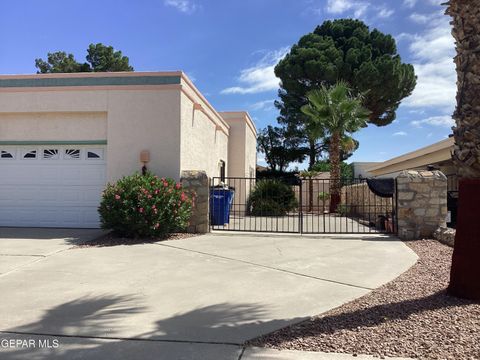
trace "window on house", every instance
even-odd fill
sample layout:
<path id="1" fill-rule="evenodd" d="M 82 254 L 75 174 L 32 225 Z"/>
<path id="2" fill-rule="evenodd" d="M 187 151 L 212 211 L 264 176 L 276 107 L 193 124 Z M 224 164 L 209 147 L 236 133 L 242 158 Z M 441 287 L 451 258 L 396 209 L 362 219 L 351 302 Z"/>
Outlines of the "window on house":
<path id="1" fill-rule="evenodd" d="M 88 149 L 87 152 L 87 159 L 103 159 L 103 149 Z"/>
<path id="2" fill-rule="evenodd" d="M 24 151 L 22 157 L 25 159 L 36 159 L 37 157 L 37 150 L 30 150 L 28 151 Z"/>
<path id="3" fill-rule="evenodd" d="M 66 149 L 65 151 L 64 158 L 67 159 L 80 159 L 80 149 Z"/>
<path id="4" fill-rule="evenodd" d="M 220 181 L 225 182 L 226 174 L 226 165 L 225 161 L 221 160 L 220 159 L 219 165 Z"/>
<path id="5" fill-rule="evenodd" d="M 14 159 L 14 153 L 10 151 L 4 150 L 3 149 L 0 153 L 0 158 L 3 159 Z"/>
<path id="6" fill-rule="evenodd" d="M 43 159 L 47 159 L 54 160 L 59 159 L 59 150 L 57 149 L 44 149 L 43 152 Z"/>

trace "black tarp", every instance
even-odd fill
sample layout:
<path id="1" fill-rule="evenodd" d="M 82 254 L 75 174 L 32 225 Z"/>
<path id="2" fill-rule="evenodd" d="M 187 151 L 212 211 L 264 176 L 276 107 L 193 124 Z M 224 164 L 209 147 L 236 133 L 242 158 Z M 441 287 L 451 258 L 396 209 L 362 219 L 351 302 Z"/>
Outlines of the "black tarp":
<path id="1" fill-rule="evenodd" d="M 395 182 L 393 178 L 383 179 L 378 179 L 370 178 L 372 179 L 367 179 L 367 183 L 370 190 L 376 195 L 380 197 L 387 198 L 393 197 L 395 185 Z"/>

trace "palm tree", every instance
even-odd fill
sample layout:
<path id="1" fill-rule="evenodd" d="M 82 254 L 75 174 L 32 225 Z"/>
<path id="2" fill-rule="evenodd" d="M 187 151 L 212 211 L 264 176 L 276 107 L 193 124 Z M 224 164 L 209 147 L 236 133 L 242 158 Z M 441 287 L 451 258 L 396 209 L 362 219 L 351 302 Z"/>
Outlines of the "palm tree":
<path id="1" fill-rule="evenodd" d="M 330 176 L 331 180 L 330 192 L 331 196 L 330 207 L 330 212 L 335 212 L 340 200 L 341 188 L 340 157 L 342 144 L 342 140 L 345 136 L 357 131 L 361 128 L 367 126 L 370 112 L 362 106 L 362 100 L 360 96 L 353 96 L 350 89 L 345 82 L 340 82 L 329 88 L 323 86 L 307 94 L 309 103 L 301 108 L 302 112 L 310 118 L 309 128 L 316 129 L 316 133 L 330 137 L 329 156 L 331 165 Z"/>
<path id="2" fill-rule="evenodd" d="M 456 41 L 456 48 L 457 54 L 454 60 L 456 64 L 458 89 L 457 96 L 457 106 L 453 116 L 456 124 L 453 128 L 455 143 L 454 151 L 452 157 L 460 180 L 458 218 L 449 289 L 449 294 L 480 301 L 480 223 L 478 219 L 480 199 L 480 57 L 480 0 L 449 0 L 446 14 L 453 18 L 452 23 L 453 27 L 452 34 Z"/>

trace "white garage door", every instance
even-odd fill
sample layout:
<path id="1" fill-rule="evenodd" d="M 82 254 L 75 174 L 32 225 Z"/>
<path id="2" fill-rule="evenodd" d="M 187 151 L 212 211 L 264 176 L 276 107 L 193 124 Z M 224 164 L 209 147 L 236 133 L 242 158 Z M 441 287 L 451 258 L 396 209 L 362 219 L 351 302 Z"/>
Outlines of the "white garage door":
<path id="1" fill-rule="evenodd" d="M 101 193 L 106 183 L 106 174 L 105 147 L 99 146 L 78 146 L 74 145 L 62 146 L 33 146 L 28 147 L 8 146 L 0 146 L 0 226 L 39 227 L 73 227 L 92 228 L 99 227 L 99 218 L 97 210 L 100 200 Z"/>

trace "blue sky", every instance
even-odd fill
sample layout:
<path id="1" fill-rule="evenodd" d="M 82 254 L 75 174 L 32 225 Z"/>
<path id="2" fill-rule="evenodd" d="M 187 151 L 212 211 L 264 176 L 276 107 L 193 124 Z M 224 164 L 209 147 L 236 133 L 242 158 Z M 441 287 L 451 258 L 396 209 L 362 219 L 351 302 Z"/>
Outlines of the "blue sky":
<path id="1" fill-rule="evenodd" d="M 443 139 L 451 132 L 451 115 L 455 105 L 456 80 L 453 62 L 454 46 L 450 32 L 449 19 L 443 13 L 442 0 L 138 0 L 105 0 L 94 2 L 16 0 L 0 2 L 0 74 L 35 73 L 34 58 L 46 57 L 47 52 L 61 50 L 73 53 L 79 61 L 83 61 L 89 43 L 103 42 L 123 51 L 137 71 L 172 70 L 183 70 L 192 78 L 197 86 L 218 110 L 248 110 L 259 128 L 275 123 L 278 112 L 272 105 L 277 96 L 278 82 L 273 73 L 273 67 L 299 38 L 327 19 L 350 17 L 360 18 L 371 27 L 394 35 L 402 60 L 414 64 L 418 78 L 418 85 L 413 95 L 402 103 L 394 124 L 381 128 L 372 125 L 356 134 L 361 146 L 350 161 L 382 161 Z"/>

